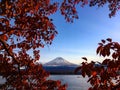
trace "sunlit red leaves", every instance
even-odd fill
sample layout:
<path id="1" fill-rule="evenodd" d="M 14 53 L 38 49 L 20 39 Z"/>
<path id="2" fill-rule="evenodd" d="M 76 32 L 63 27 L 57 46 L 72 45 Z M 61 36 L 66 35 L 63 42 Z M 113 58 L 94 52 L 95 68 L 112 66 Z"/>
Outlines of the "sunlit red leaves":
<path id="1" fill-rule="evenodd" d="M 120 1 L 108 0 L 98 1 L 94 0 L 90 0 L 90 4 L 88 5 L 93 6 L 97 5 L 98 7 L 102 7 L 107 3 L 108 3 L 108 7 L 110 12 L 109 15 L 110 19 L 113 15 L 114 17 L 117 11 L 118 9 L 119 11 L 119 3 Z"/>
<path id="2" fill-rule="evenodd" d="M 46 0 L 46 4 L 49 5 L 50 4 L 50 0 Z"/>
<path id="3" fill-rule="evenodd" d="M 39 60 L 40 58 L 39 52 L 41 51 L 37 50 L 39 51 L 36 50 L 34 51 L 33 52 L 34 56 L 36 60 Z"/>
<path id="4" fill-rule="evenodd" d="M 24 86 L 28 86 L 28 82 L 26 80 L 22 80 L 22 82 L 21 82 Z"/>
<path id="5" fill-rule="evenodd" d="M 67 0 L 69 1 L 64 0 L 64 1 L 61 5 L 60 10 L 61 8 L 61 13 L 64 17 L 65 16 L 66 21 L 69 22 L 73 22 L 73 19 L 78 19 L 78 17 L 77 12 L 75 6 L 76 2 L 75 4 L 73 0 Z"/>
<path id="6" fill-rule="evenodd" d="M 0 18 L 0 26 L 2 29 L 0 28 L 0 37 L 3 41 L 3 43 L 0 43 L 0 49 L 2 52 L 1 57 L 4 62 L 0 62 L 0 65 L 5 69 L 1 69 L 1 66 L 0 69 L 0 74 L 2 70 L 5 72 L 4 76 L 6 77 L 8 81 L 6 82 L 12 82 L 7 85 L 4 89 L 6 90 L 10 86 L 14 87 L 14 88 L 22 90 L 23 86 L 25 86 L 26 90 L 28 90 L 31 88 L 28 88 L 26 80 L 28 78 L 34 81 L 35 79 L 38 83 L 35 85 L 31 84 L 33 88 L 33 90 L 35 89 L 40 89 L 44 90 L 48 86 L 46 85 L 45 87 L 41 86 L 41 88 L 39 88 L 40 84 L 45 82 L 43 82 L 43 81 L 47 82 L 45 78 L 49 75 L 45 72 L 41 66 L 37 65 L 37 66 L 32 62 L 30 61 L 34 61 L 39 60 L 40 54 L 39 56 L 39 52 L 35 51 L 36 49 L 40 47 L 44 47 L 44 42 L 50 45 L 52 41 L 57 33 L 57 32 L 53 23 L 49 15 L 54 14 L 58 9 L 59 8 L 58 3 L 54 2 L 50 2 L 50 0 L 1 0 L 0 3 L 0 9 L 1 7 L 0 13 L 1 17 Z M 78 17 L 76 7 L 76 5 L 80 3 L 82 6 L 88 3 L 88 0 L 63 0 L 63 1 L 60 7 L 61 13 L 65 18 L 68 22 L 73 22 L 73 19 L 77 19 Z M 108 38 L 107 40 L 110 44 L 105 44 L 106 40 L 102 40 L 102 43 L 99 43 L 100 47 L 99 46 L 96 52 L 101 55 L 105 57 L 110 55 L 110 49 L 112 49 L 114 53 L 112 55 L 113 59 L 119 60 L 120 58 L 120 47 L 119 43 L 113 42 L 112 43 L 112 39 Z M 86 62 L 82 63 L 83 67 L 79 68 L 78 69 L 78 70 L 82 70 L 82 74 L 83 76 L 88 75 L 90 78 L 91 74 L 96 77 L 96 73 L 93 71 L 96 71 L 99 69 L 95 70 L 94 70 L 94 63 L 88 64 L 87 59 L 83 58 Z M 111 12 L 110 17 L 114 15 L 119 7 L 119 1 L 115 1 L 109 0 L 111 1 L 108 1 L 109 8 Z M 104 61 L 106 62 L 103 63 L 108 65 L 110 69 L 107 71 L 115 70 L 116 72 L 118 68 L 119 70 L 119 62 L 108 62 Z M 97 4 L 100 6 L 104 5 L 107 1 L 101 1 L 91 0 L 89 5 L 93 6 Z M 55 81 L 51 81 L 51 83 L 55 83 L 53 87 L 59 87 L 59 90 L 63 90 L 66 89 L 65 85 L 61 85 L 57 82 Z M 29 51 L 31 49 L 35 50 L 34 51 L 34 58 L 30 57 L 27 53 L 28 49 Z M 17 53 L 12 50 L 18 47 L 20 51 Z M 21 70 L 20 72 L 20 67 L 25 67 L 24 74 Z M 10 42 L 5 42 L 9 40 L 10 38 Z M 23 85 L 21 85 L 21 82 L 23 82 Z M 23 75 L 28 75 L 27 77 Z M 31 78 L 29 76 L 30 75 L 32 75 Z M 102 72 L 102 70 L 98 70 Z M 105 80 L 106 78 L 103 77 Z M 13 23 L 10 22 L 12 21 Z M 113 67 L 116 66 L 118 67 Z M 104 69 L 103 71 L 104 74 Z"/>
<path id="7" fill-rule="evenodd" d="M 40 6 L 38 3 L 35 7 L 35 11 L 38 11 Z M 33 13 L 32 12 L 32 14 L 33 14 Z"/>
<path id="8" fill-rule="evenodd" d="M 92 71 L 92 76 L 96 76 L 97 74 L 97 72 L 96 71 Z"/>
<path id="9" fill-rule="evenodd" d="M 11 45 L 9 48 L 9 52 L 12 52 L 13 48 Z"/>
<path id="10" fill-rule="evenodd" d="M 104 59 L 102 63 L 95 64 L 98 62 L 94 63 L 96 62 L 86 63 L 88 62 L 83 62 L 81 68 L 77 68 L 80 69 L 83 77 L 87 76 L 85 75 L 89 76 L 89 80 L 88 81 L 92 86 L 92 87 L 88 89 L 91 90 L 116 90 L 118 89 L 119 90 L 118 84 L 116 84 L 113 82 L 115 81 L 118 83 L 120 83 L 119 79 L 120 61 L 119 62 L 120 58 L 120 44 L 117 42 L 113 42 L 112 39 L 109 38 L 105 40 L 101 40 L 101 42 L 100 42 L 98 47 L 96 51 L 97 54 L 104 57 L 106 56 L 108 57 Z M 86 60 L 86 58 L 82 58 L 85 60 Z M 114 78 L 114 81 L 113 80 Z"/>
<path id="11" fill-rule="evenodd" d="M 13 76 L 13 72 L 9 73 L 8 78 L 9 83 L 11 81 L 13 82 L 9 85 L 15 88 L 13 89 L 18 89 L 16 90 L 20 89 L 20 90 L 24 88 L 26 90 L 30 89 L 34 90 L 36 88 L 37 90 L 42 88 L 44 90 L 54 90 L 52 89 L 57 88 L 59 90 L 61 89 L 58 88 L 63 88 L 65 89 L 62 89 L 63 90 L 67 90 L 66 89 L 64 85 L 61 85 L 60 81 L 56 81 L 50 80 L 50 83 L 48 79 L 47 81 L 46 78 L 47 78 L 49 74 L 45 71 L 43 70 L 42 65 L 38 64 L 35 64 L 33 60 L 30 59 L 32 58 L 28 57 L 30 56 L 26 54 L 26 55 L 23 53 L 19 53 L 20 57 L 19 55 L 19 61 L 21 61 L 20 65 L 22 66 L 20 67 L 25 66 L 25 69 L 21 69 L 20 72 L 20 76 L 18 71 L 16 68 L 14 75 L 16 76 Z M 9 72 L 12 68 L 13 67 L 9 67 Z M 38 53 L 37 51 L 34 53 Z M 22 76 L 22 80 L 21 78 Z M 13 80 L 15 81 L 12 81 Z"/>
<path id="12" fill-rule="evenodd" d="M 60 8 L 61 12 L 61 13 L 65 18 L 67 22 L 73 22 L 74 19 L 78 19 L 78 13 L 77 15 L 76 5 L 79 4 L 80 4 L 81 8 L 82 7 L 87 4 L 88 4 L 88 0 L 64 0 L 62 3 Z"/>
<path id="13" fill-rule="evenodd" d="M 53 40 L 55 36 L 54 35 L 54 34 L 50 36 L 50 40 Z"/>
<path id="14" fill-rule="evenodd" d="M 5 1 L 7 2 L 2 2 L 3 6 L 4 4 L 8 4 L 5 6 L 8 7 L 8 6 L 13 9 L 9 9 L 7 10 L 13 14 L 7 13 L 1 14 L 4 16 L 5 14 L 9 14 L 9 17 L 8 18 L 14 17 L 14 28 L 10 26 L 9 35 L 12 34 L 16 35 L 17 37 L 16 39 L 20 41 L 18 38 L 18 37 L 22 37 L 23 38 L 28 37 L 26 38 L 29 42 L 33 42 L 32 41 L 35 35 L 32 34 L 36 34 L 37 38 L 39 35 L 39 40 L 42 41 L 36 44 L 38 45 L 33 47 L 36 48 L 42 47 L 45 45 L 41 44 L 42 42 L 43 44 L 44 40 L 49 44 L 51 43 L 50 39 L 54 39 L 53 35 L 56 34 L 56 31 L 54 26 L 51 20 L 51 19 L 48 18 L 49 15 L 55 13 L 57 9 L 58 5 L 57 3 L 50 3 L 50 0 L 39 1 L 35 0 L 37 1 L 30 0 L 32 1 L 28 1 L 24 0 L 26 1 L 17 1 L 13 2 Z M 4 21 L 6 23 L 10 21 L 6 19 L 2 21 Z M 49 38 L 49 36 L 52 34 L 52 37 Z M 24 35 L 29 34 L 29 36 L 26 36 Z M 33 11 L 32 15 L 30 14 L 32 10 L 32 13 Z M 5 8 L 1 8 L 2 10 Z M 34 32 L 36 31 L 36 33 L 32 33 Z M 38 38 L 35 39 L 38 40 Z M 49 33 L 47 33 L 48 31 Z M 48 34 L 50 33 L 50 35 Z M 41 35 L 42 34 L 44 35 Z M 29 39 L 30 38 L 32 39 Z"/>
<path id="15" fill-rule="evenodd" d="M 5 23 L 8 28 L 10 24 L 8 20 L 5 20 L 4 23 Z"/>
<path id="16" fill-rule="evenodd" d="M 99 77 L 95 76 L 94 77 L 90 77 L 88 81 L 93 86 L 88 89 L 88 90 L 99 90 L 100 89 L 101 90 L 99 87 L 100 86 L 100 80 L 99 80 Z M 94 87 L 93 87 L 94 86 Z"/>
<path id="17" fill-rule="evenodd" d="M 1 38 L 5 41 L 9 40 L 8 39 L 7 35 L 2 35 Z"/>
<path id="18" fill-rule="evenodd" d="M 79 72 L 80 71 L 83 77 L 88 76 L 89 77 L 93 74 L 91 73 L 95 72 L 94 70 L 94 64 L 96 64 L 92 61 L 91 63 L 83 62 L 82 61 L 82 66 L 80 66 L 75 69 L 75 73 Z M 86 60 L 86 58 L 84 57 L 82 58 L 85 58 L 85 62 Z M 96 74 L 94 73 L 94 75 Z M 97 73 L 98 72 L 96 72 L 96 73 Z"/>
<path id="19" fill-rule="evenodd" d="M 97 5 L 98 7 L 102 7 L 107 3 L 108 3 L 108 7 L 110 11 L 109 16 L 110 17 L 114 16 L 116 14 L 117 10 L 119 10 L 120 9 L 119 2 L 119 1 L 110 0 L 106 1 L 107 0 L 102 1 L 90 0 L 91 1 L 87 0 L 64 0 L 64 1 L 61 5 L 60 10 L 61 8 L 61 13 L 65 18 L 67 22 L 73 22 L 73 19 L 78 19 L 77 10 L 76 12 L 76 7 L 74 7 L 78 4 L 80 4 L 81 8 L 82 7 L 87 4 L 89 4 L 89 6 L 93 6 Z"/>
<path id="20" fill-rule="evenodd" d="M 103 57 L 111 55 L 110 54 L 110 49 L 113 48 L 112 44 L 113 46 L 112 41 L 112 39 L 108 38 L 108 40 L 107 38 L 105 42 L 105 40 L 100 40 L 103 42 L 99 43 L 98 49 L 97 47 L 96 53 L 100 55 L 101 56 L 102 54 Z M 105 44 L 106 41 L 108 41 L 108 44 Z"/>

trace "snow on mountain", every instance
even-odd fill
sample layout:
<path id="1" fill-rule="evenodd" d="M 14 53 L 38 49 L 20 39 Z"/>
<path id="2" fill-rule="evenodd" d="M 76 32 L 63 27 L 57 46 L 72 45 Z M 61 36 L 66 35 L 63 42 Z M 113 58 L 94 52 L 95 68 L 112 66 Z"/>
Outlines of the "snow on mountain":
<path id="1" fill-rule="evenodd" d="M 48 62 L 49 63 L 45 63 L 44 65 L 51 66 L 66 66 L 73 65 L 71 66 L 77 65 L 72 63 L 71 63 L 63 58 L 62 57 L 58 57 L 54 59 L 53 60 Z"/>

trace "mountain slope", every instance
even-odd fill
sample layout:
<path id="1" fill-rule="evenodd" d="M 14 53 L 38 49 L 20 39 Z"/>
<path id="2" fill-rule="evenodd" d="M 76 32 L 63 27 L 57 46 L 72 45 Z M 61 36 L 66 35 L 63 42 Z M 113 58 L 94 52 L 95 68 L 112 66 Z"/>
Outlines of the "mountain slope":
<path id="1" fill-rule="evenodd" d="M 56 58 L 51 61 L 49 61 L 49 62 L 44 64 L 44 65 L 51 66 L 70 66 L 73 65 L 71 66 L 77 65 L 72 63 L 71 63 L 66 60 L 65 59 L 61 57 L 58 57 Z"/>

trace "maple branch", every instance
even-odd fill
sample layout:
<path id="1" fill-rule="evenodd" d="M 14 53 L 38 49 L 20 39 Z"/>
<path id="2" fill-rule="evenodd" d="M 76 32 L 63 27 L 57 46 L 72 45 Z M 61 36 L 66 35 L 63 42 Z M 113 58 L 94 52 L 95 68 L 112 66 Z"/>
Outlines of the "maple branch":
<path id="1" fill-rule="evenodd" d="M 12 53 L 9 52 L 9 49 L 8 49 L 6 44 L 5 41 L 3 41 L 0 37 L 0 41 L 4 47 L 4 48 L 8 54 L 8 55 L 12 57 L 15 62 L 19 63 L 19 61 L 14 57 Z"/>
<path id="2" fill-rule="evenodd" d="M 18 64 L 18 71 L 21 76 L 20 71 L 20 65 L 19 61 L 15 58 L 13 54 L 9 52 L 9 49 L 8 49 L 6 44 L 5 41 L 3 41 L 0 37 L 0 42 L 1 42 L 5 50 L 8 54 L 8 55 L 12 57 L 14 61 Z"/>
<path id="3" fill-rule="evenodd" d="M 1 34 L 0 35 L 1 36 L 6 34 L 13 30 L 16 31 L 20 30 L 19 31 L 23 30 L 24 29 L 14 28 L 10 28 L 10 29 L 5 32 L 4 32 Z"/>
<path id="4" fill-rule="evenodd" d="M 7 31 L 1 34 L 0 35 L 1 36 L 6 34 L 12 30 L 8 31 Z"/>

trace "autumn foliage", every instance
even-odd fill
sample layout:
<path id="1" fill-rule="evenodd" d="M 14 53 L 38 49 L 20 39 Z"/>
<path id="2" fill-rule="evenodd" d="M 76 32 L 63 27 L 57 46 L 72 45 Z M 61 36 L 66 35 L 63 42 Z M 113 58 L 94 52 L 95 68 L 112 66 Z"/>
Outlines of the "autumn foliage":
<path id="1" fill-rule="evenodd" d="M 61 90 L 65 90 L 66 86 L 65 85 L 61 85 L 61 81 L 48 80 L 49 73 L 44 70 L 41 65 L 36 62 L 40 59 L 40 49 L 38 48 L 43 48 L 45 44 L 51 44 L 54 37 L 57 33 L 57 32 L 53 23 L 52 24 L 52 19 L 49 18 L 50 15 L 56 12 L 58 4 L 59 3 L 50 3 L 50 0 L 0 0 L 0 76 L 2 76 L 5 80 L 6 78 L 6 82 L 0 85 L 0 90 L 9 90 L 7 89 L 14 90 L 12 89 L 19 90 L 52 90 L 56 89 Z M 33 54 L 30 55 L 30 50 Z"/>
<path id="2" fill-rule="evenodd" d="M 86 61 L 82 63 L 82 66 L 77 68 L 76 71 L 77 71 L 81 70 L 82 74 L 83 77 L 88 76 L 89 78 L 88 82 L 93 86 L 88 89 L 91 90 L 120 90 L 120 44 L 117 42 L 113 42 L 112 39 L 109 38 L 105 40 L 101 40 L 101 44 L 100 42 L 99 45 L 96 51 L 96 53 L 100 55 L 101 56 L 105 57 L 105 59 L 101 62 L 103 63 L 97 62 L 97 65 L 95 61 L 91 61 L 91 63 L 89 63 L 87 62 L 87 58 L 83 57 L 83 59 Z"/>
<path id="3" fill-rule="evenodd" d="M 66 89 L 66 86 L 61 84 L 59 81 L 47 80 L 47 78 L 49 75 L 47 72 L 43 70 L 42 65 L 36 63 L 40 58 L 40 48 L 45 48 L 43 47 L 47 44 L 51 44 L 53 40 L 57 33 L 52 18 L 50 18 L 50 15 L 54 14 L 56 11 L 60 10 L 62 16 L 63 15 L 64 16 L 66 21 L 69 22 L 73 22 L 74 19 L 78 19 L 77 11 L 76 6 L 77 5 L 83 6 L 89 4 L 90 6 L 94 6 L 96 5 L 100 7 L 106 4 L 106 2 L 110 11 L 109 17 L 114 16 L 117 10 L 119 10 L 120 6 L 120 1 L 118 0 L 64 0 L 60 2 L 58 1 L 54 2 L 54 0 L 0 0 L 0 76 L 1 76 L 6 79 L 5 83 L 0 85 L 0 89 L 7 90 L 7 89 L 26 90 L 50 90 L 57 89 L 62 90 Z M 114 48 L 119 50 L 118 45 L 119 47 L 119 44 L 111 42 L 110 41 L 111 44 L 106 47 L 104 47 L 104 41 L 103 41 L 98 49 L 97 53 L 98 53 L 103 56 L 109 56 L 110 52 L 111 46 L 114 46 Z M 119 51 L 117 51 L 112 55 L 114 60 L 106 60 L 107 65 L 110 66 L 108 69 L 103 69 L 103 73 L 105 71 L 108 73 L 106 70 L 113 71 L 113 69 L 115 73 L 118 69 L 115 64 L 114 66 L 109 63 L 119 63 L 118 61 Z M 90 83 L 93 79 L 99 81 L 97 74 L 98 73 L 95 69 L 93 72 L 92 70 L 92 75 L 97 78 L 90 78 Z M 96 84 L 97 86 L 101 83 L 106 82 L 103 77 L 103 80 Z M 84 65 L 92 66 L 92 64 L 88 65 L 90 64 L 83 63 L 83 65 L 86 64 Z M 85 73 L 85 71 L 84 70 L 83 77 Z M 95 83 L 91 85 L 95 86 Z M 31 55 L 30 54 L 30 50 L 31 52 L 32 50 Z M 111 85 L 110 83 L 110 87 L 112 87 Z M 116 76 L 116 73 L 115 75 L 112 76 Z M 108 78 L 109 79 L 110 75 Z"/>

